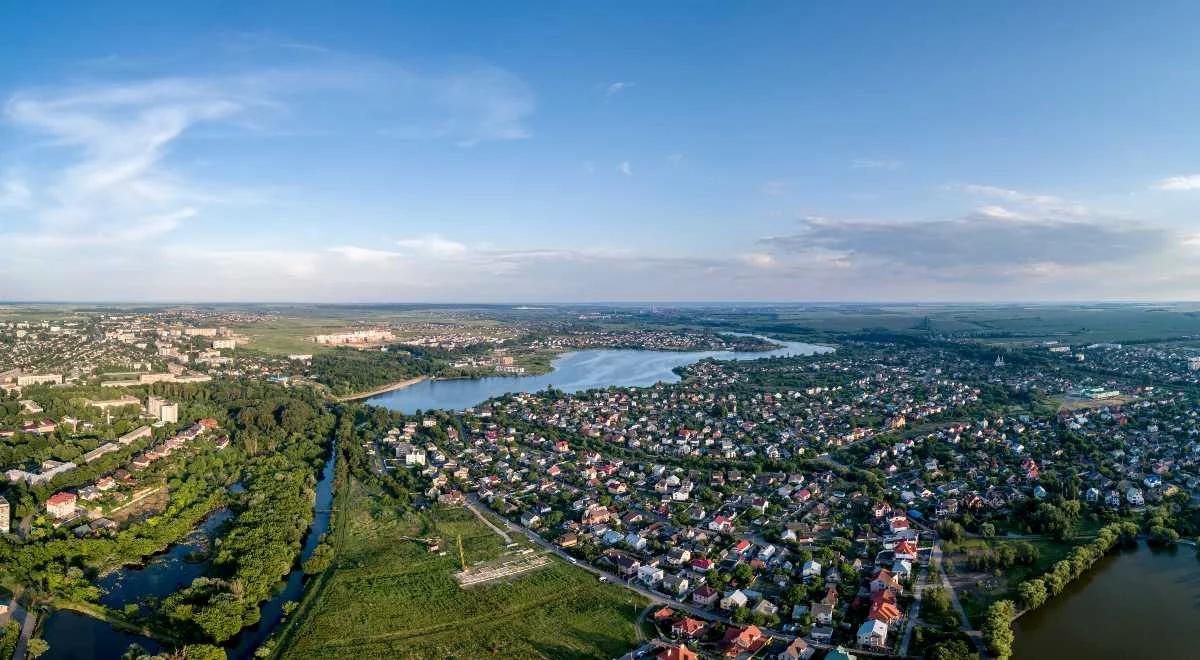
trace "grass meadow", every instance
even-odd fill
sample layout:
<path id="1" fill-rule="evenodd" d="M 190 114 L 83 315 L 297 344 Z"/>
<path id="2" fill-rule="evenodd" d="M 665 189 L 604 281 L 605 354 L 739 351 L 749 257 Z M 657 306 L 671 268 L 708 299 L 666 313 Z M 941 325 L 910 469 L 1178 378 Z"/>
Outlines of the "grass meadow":
<path id="1" fill-rule="evenodd" d="M 462 590 L 452 576 L 460 566 L 456 538 L 461 535 L 467 564 L 494 559 L 505 551 L 503 540 L 463 508 L 399 515 L 381 509 L 356 485 L 333 574 L 320 584 L 299 613 L 282 658 L 323 658 L 613 658 L 625 652 L 636 642 L 635 621 L 646 601 L 622 588 L 598 582 L 595 576 L 557 560 L 547 567 L 519 577 Z M 446 556 L 428 552 L 425 546 L 401 537 L 441 537 Z"/>

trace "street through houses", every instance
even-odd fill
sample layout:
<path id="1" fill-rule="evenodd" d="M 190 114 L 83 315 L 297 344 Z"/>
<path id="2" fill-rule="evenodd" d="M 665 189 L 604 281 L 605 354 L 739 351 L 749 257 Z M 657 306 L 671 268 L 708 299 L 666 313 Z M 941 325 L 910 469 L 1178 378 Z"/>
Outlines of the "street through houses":
<path id="1" fill-rule="evenodd" d="M 907 656 L 909 647 L 915 626 L 919 619 L 922 602 L 927 580 L 930 572 L 933 568 L 930 558 L 934 550 L 931 550 L 922 568 L 919 569 L 916 581 L 914 585 L 914 602 L 908 613 L 903 636 L 897 652 L 898 656 Z M 934 548 L 939 547 L 936 542 Z"/>
<path id="2" fill-rule="evenodd" d="M 506 527 L 513 532 L 522 533 L 540 548 L 577 567 L 600 577 L 611 583 L 633 591 L 655 603 L 698 618 L 734 626 L 742 625 L 723 615 L 664 595 L 640 585 L 634 580 L 628 580 L 576 559 L 532 530 L 502 518 Z M 464 502 L 480 516 L 486 508 L 474 493 L 465 495 Z M 759 626 L 764 635 L 789 642 L 798 638 L 794 635 Z M 890 657 L 889 653 L 855 649 L 854 654 L 859 655 Z M 835 648 L 835 645 L 821 643 L 806 639 L 809 646 L 827 650 Z"/>

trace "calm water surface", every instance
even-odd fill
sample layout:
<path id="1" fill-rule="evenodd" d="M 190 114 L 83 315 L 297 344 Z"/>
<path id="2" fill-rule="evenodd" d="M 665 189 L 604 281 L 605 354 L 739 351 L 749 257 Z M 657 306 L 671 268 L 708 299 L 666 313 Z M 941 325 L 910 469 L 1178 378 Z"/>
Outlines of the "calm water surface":
<path id="1" fill-rule="evenodd" d="M 1200 564 L 1194 548 L 1184 545 L 1174 550 L 1153 550 L 1142 544 L 1135 550 L 1128 550 L 1102 560 L 1090 574 L 1073 583 L 1064 593 L 1037 610 L 1020 618 L 1015 624 L 1014 660 L 1069 659 L 1107 660 L 1200 658 L 1200 649 L 1195 636 L 1200 630 Z"/>
<path id="2" fill-rule="evenodd" d="M 101 599 L 102 603 L 117 608 L 149 596 L 164 598 L 206 572 L 208 562 L 191 563 L 184 559 L 193 552 L 207 549 L 212 536 L 229 517 L 231 512 L 224 510 L 215 513 L 183 541 L 148 561 L 144 567 L 126 568 L 115 571 L 98 582 L 108 592 Z M 42 660 L 118 660 L 130 644 L 138 644 L 150 652 L 162 651 L 162 645 L 151 639 L 115 630 L 103 622 L 68 611 L 55 611 L 45 620 L 43 637 L 50 645 L 50 650 L 42 656 Z M 304 573 L 297 567 L 280 584 L 274 596 L 262 606 L 260 622 L 244 630 L 226 645 L 229 657 L 235 659 L 251 658 L 255 649 L 270 636 L 282 618 L 282 609 L 285 602 L 299 599 L 303 592 Z M 316 490 L 315 516 L 301 551 L 301 563 L 310 557 L 322 535 L 329 528 L 336 449 L 325 466 Z"/>
<path id="3" fill-rule="evenodd" d="M 629 387 L 648 386 L 660 382 L 677 382 L 680 378 L 672 370 L 708 358 L 744 360 L 825 353 L 834 350 L 830 347 L 771 339 L 783 347 L 772 351 L 756 352 L 710 351 L 686 352 L 627 350 L 584 350 L 562 354 L 552 362 L 553 372 L 538 376 L 500 376 L 477 379 L 429 380 L 368 399 L 368 403 L 410 414 L 418 410 L 444 409 L 459 410 L 477 405 L 488 399 L 513 392 L 536 392 L 552 387 L 571 393 L 589 389 L 616 386 Z"/>

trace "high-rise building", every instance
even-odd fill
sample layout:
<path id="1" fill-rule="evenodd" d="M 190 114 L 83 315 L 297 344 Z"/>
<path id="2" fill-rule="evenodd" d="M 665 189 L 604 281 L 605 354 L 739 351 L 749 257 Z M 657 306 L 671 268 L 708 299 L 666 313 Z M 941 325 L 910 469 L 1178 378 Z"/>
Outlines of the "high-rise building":
<path id="1" fill-rule="evenodd" d="M 167 400 L 153 395 L 149 395 L 146 405 L 147 413 L 156 418 L 160 417 L 161 413 L 161 406 L 168 401 Z"/>
<path id="2" fill-rule="evenodd" d="M 146 406 L 148 414 L 159 419 L 160 421 L 173 423 L 178 422 L 179 416 L 179 407 L 178 403 L 172 402 L 160 397 L 149 395 Z"/>
<path id="3" fill-rule="evenodd" d="M 6 534 L 10 532 L 10 524 L 11 514 L 9 502 L 2 496 L 0 496 L 0 533 L 4 533 Z"/>
<path id="4" fill-rule="evenodd" d="M 159 419 L 164 422 L 175 423 L 179 421 L 179 404 L 174 402 L 164 402 L 160 409 Z"/>

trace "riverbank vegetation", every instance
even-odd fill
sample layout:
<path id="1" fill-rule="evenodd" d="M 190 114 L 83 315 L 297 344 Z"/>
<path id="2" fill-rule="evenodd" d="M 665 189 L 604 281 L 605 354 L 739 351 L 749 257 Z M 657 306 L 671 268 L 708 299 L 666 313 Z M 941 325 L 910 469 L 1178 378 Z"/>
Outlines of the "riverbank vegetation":
<path id="1" fill-rule="evenodd" d="M 1135 542 L 1139 532 L 1138 526 L 1133 522 L 1111 523 L 1101 528 L 1091 542 L 1077 545 L 1062 559 L 1055 562 L 1051 568 L 1039 577 L 1024 580 L 1016 588 L 1018 602 L 1006 599 L 996 601 L 988 608 L 981 627 L 989 651 L 1001 660 L 1010 657 L 1014 636 L 1011 623 L 1020 613 L 1040 607 L 1050 599 L 1062 593 L 1070 583 L 1087 573 L 1097 562 L 1117 547 Z M 1018 612 L 1018 603 L 1023 609 Z"/>
<path id="2" fill-rule="evenodd" d="M 262 436 L 260 444 L 269 446 L 271 453 L 252 458 L 241 473 L 246 492 L 233 504 L 234 517 L 224 533 L 217 540 L 209 574 L 194 581 L 191 585 L 164 600 L 159 615 L 172 626 L 188 632 L 188 637 L 222 642 L 234 636 L 244 627 L 259 621 L 259 604 L 269 598 L 275 584 L 293 568 L 312 516 L 317 476 L 327 454 L 328 439 L 334 429 L 335 417 L 330 413 L 301 401 L 277 409 L 259 407 L 240 411 L 236 422 L 248 435 Z"/>
<path id="3" fill-rule="evenodd" d="M 201 641 L 224 641 L 259 618 L 258 604 L 269 597 L 276 582 L 292 568 L 311 517 L 315 477 L 328 454 L 328 443 L 336 418 L 314 391 L 251 381 L 227 381 L 218 383 L 156 385 L 156 391 L 180 402 L 183 418 L 213 417 L 233 441 L 221 452 L 201 440 L 196 449 L 159 462 L 137 478 L 158 480 L 169 494 L 163 510 L 142 517 L 112 535 L 77 538 L 65 528 L 53 529 L 49 536 L 23 541 L 12 535 L 0 539 L 0 571 L 6 581 L 23 585 L 35 601 L 88 607 L 107 620 L 111 615 L 162 638 Z M 124 564 L 138 564 L 186 536 L 213 511 L 228 506 L 234 515 L 213 544 L 209 573 L 162 603 L 160 608 L 132 605 L 118 613 L 96 603 L 102 594 L 95 578 Z M 246 488 L 230 490 L 238 482 Z"/>

